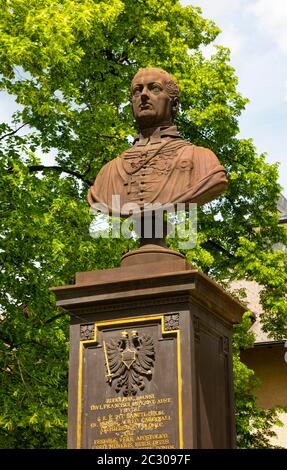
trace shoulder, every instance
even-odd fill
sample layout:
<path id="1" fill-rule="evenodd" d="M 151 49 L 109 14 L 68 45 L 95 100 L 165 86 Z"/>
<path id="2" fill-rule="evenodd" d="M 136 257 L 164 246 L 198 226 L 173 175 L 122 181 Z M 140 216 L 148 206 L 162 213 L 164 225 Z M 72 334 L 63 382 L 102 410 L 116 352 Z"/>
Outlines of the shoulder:
<path id="1" fill-rule="evenodd" d="M 194 155 L 199 156 L 205 158 L 217 158 L 214 152 L 208 148 L 199 146 L 192 144 L 187 141 L 183 141 L 187 144 L 183 146 L 183 150 L 187 152 L 193 153 Z"/>
<path id="2" fill-rule="evenodd" d="M 184 153 L 184 154 L 192 156 L 197 159 L 201 159 L 210 160 L 215 162 L 219 162 L 218 161 L 217 157 L 213 151 L 208 148 L 197 146 L 185 140 L 181 140 L 180 143 L 180 153 Z"/>
<path id="3" fill-rule="evenodd" d="M 205 164 L 207 164 L 211 166 L 216 166 L 220 164 L 218 159 L 214 152 L 208 148 L 193 145 L 193 155 L 195 160 L 204 160 Z"/>
<path id="4" fill-rule="evenodd" d="M 212 174 L 219 171 L 224 171 L 224 169 L 220 163 L 217 157 L 213 151 L 207 148 L 194 145 L 187 145 L 189 146 L 184 146 L 178 155 L 178 162 L 177 166 L 181 166 L 183 165 L 187 168 L 189 164 L 193 169 L 194 177 L 200 179 L 204 178 L 207 175 Z"/>
<path id="5" fill-rule="evenodd" d="M 111 160 L 103 165 L 99 171 L 98 176 L 106 173 L 109 172 L 116 166 L 119 159 L 119 157 L 116 157 Z"/>
<path id="6" fill-rule="evenodd" d="M 112 176 L 116 171 L 115 160 L 117 159 L 113 159 L 102 166 L 96 176 L 95 183 L 96 185 L 100 186 L 108 184 L 108 182 Z"/>

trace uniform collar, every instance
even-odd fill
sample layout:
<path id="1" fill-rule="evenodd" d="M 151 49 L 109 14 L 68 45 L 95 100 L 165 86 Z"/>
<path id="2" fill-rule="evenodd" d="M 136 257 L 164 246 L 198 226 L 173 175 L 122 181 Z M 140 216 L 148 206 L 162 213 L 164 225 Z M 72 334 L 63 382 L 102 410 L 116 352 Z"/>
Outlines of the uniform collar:
<path id="1" fill-rule="evenodd" d="M 157 144 L 161 143 L 163 138 L 168 137 L 177 138 L 181 138 L 181 137 L 177 130 L 176 126 L 165 126 L 163 127 L 159 127 L 146 129 L 141 131 L 135 138 L 133 144 L 139 146 L 145 146 L 149 142 L 153 144 Z"/>

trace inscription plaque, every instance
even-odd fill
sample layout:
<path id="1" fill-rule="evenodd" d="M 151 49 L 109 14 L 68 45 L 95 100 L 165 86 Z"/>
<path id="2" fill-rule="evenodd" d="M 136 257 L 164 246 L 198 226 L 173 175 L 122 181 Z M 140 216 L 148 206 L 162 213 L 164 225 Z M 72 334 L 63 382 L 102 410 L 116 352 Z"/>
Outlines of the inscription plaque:
<path id="1" fill-rule="evenodd" d="M 164 315 L 149 316 L 94 323 L 94 338 L 80 341 L 80 363 L 78 381 L 78 447 L 99 449 L 134 448 L 145 449 L 160 448 L 164 449 L 182 448 L 182 400 L 180 342 L 180 330 L 165 330 L 166 320 Z"/>

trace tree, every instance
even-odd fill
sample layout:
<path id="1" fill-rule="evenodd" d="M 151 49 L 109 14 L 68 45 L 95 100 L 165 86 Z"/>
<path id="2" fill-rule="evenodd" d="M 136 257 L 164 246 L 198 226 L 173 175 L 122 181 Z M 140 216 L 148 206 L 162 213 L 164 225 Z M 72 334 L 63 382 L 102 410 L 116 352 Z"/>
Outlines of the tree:
<path id="1" fill-rule="evenodd" d="M 237 79 L 229 61 L 229 50 L 220 46 L 209 60 L 202 55 L 201 48 L 214 40 L 219 31 L 214 22 L 203 19 L 200 9 L 193 7 L 183 8 L 177 0 L 24 0 L 0 0 L 0 88 L 15 96 L 22 109 L 15 114 L 13 130 L 4 123 L 0 127 L 1 203 L 1 339 L 0 445 L 8 447 L 65 447 L 67 374 L 68 318 L 65 312 L 56 309 L 54 299 L 47 289 L 51 286 L 73 283 L 74 272 L 119 266 L 121 254 L 136 243 L 132 240 L 92 239 L 87 231 L 91 221 L 86 201 L 87 190 L 101 166 L 121 153 L 128 145 L 128 136 L 136 133 L 128 101 L 130 80 L 138 68 L 156 65 L 174 73 L 182 92 L 181 109 L 176 123 L 184 136 L 196 144 L 212 148 L 227 169 L 230 183 L 228 193 L 198 211 L 199 233 L 196 247 L 186 253 L 188 260 L 210 276 L 225 285 L 232 279 L 244 277 L 257 280 L 263 287 L 264 327 L 277 338 L 286 336 L 287 301 L 286 296 L 286 255 L 283 251 L 272 252 L 274 243 L 286 243 L 286 230 L 278 225 L 277 202 L 280 192 L 276 165 L 267 165 L 263 155 L 258 155 L 251 140 L 238 139 L 238 118 L 247 101 L 237 90 Z M 44 166 L 38 157 L 39 151 L 45 154 L 52 151 L 56 154 L 56 165 Z M 258 433 L 274 418 L 263 412 L 262 419 L 255 427 Z M 238 424 L 243 423 L 243 408 L 238 405 Z M 248 417 L 251 423 L 256 409 L 255 403 Z M 244 381 L 238 380 L 238 391 Z M 266 445 L 259 439 L 255 445 Z M 247 437 L 242 445 L 249 445 Z"/>

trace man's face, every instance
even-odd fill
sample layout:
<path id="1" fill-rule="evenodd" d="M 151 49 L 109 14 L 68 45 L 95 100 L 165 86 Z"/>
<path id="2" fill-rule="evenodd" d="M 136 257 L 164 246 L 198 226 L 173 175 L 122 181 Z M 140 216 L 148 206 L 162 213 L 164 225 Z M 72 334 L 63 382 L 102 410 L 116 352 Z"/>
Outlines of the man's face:
<path id="1" fill-rule="evenodd" d="M 165 76 L 159 72 L 150 70 L 138 73 L 134 78 L 132 84 L 132 107 L 134 116 L 138 124 L 141 129 L 158 126 L 162 124 L 171 124 L 171 111 L 172 101 L 165 89 Z"/>

